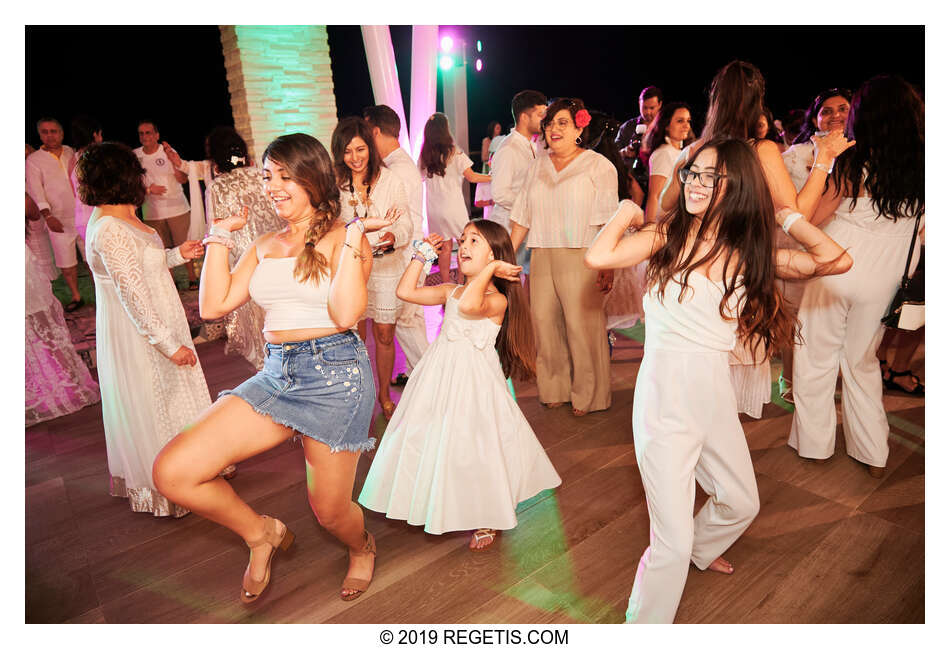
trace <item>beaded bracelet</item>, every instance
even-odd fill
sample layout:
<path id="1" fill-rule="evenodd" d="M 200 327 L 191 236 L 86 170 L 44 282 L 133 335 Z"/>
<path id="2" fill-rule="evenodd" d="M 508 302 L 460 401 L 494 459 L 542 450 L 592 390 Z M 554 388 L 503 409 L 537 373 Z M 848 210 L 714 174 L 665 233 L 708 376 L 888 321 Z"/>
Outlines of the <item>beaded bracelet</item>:
<path id="1" fill-rule="evenodd" d="M 216 236 L 228 239 L 230 239 L 233 237 L 233 233 L 225 228 L 219 225 L 215 224 L 210 227 L 208 234 L 210 236 Z"/>
<path id="2" fill-rule="evenodd" d="M 428 275 L 434 262 L 438 259 L 438 255 L 432 245 L 426 241 L 414 240 L 412 243 L 412 247 L 415 255 L 419 255 L 423 264 L 423 272 Z"/>

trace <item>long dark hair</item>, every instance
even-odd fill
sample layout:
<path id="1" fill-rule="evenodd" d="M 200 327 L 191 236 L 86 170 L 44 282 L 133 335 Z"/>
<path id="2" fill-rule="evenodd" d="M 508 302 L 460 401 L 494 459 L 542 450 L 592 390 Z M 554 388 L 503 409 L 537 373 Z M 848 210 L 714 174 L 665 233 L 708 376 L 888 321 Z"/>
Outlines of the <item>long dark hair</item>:
<path id="1" fill-rule="evenodd" d="M 791 144 L 796 144 L 809 142 L 811 137 L 817 130 L 815 123 L 823 105 L 827 100 L 840 95 L 850 103 L 852 99 L 852 94 L 850 90 L 842 88 L 833 88 L 824 90 L 817 95 L 806 112 L 800 131 Z"/>
<path id="2" fill-rule="evenodd" d="M 418 164 L 420 169 L 430 178 L 435 175 L 444 176 L 447 161 L 455 147 L 453 138 L 449 129 L 448 120 L 445 114 L 437 112 L 430 116 L 425 125 L 423 142 Z"/>
<path id="3" fill-rule="evenodd" d="M 520 380 L 534 380 L 536 373 L 536 349 L 528 299 L 520 281 L 499 280 L 494 283 L 495 287 L 507 300 L 507 308 L 495 344 L 505 376 Z M 489 245 L 495 258 L 513 264 L 517 263 L 511 240 L 506 229 L 497 223 L 483 219 L 475 219 L 470 222 Z"/>
<path id="4" fill-rule="evenodd" d="M 620 125 L 617 120 L 600 111 L 590 110 L 591 120 L 589 127 L 590 138 L 586 147 L 604 156 L 612 163 L 616 170 L 618 178 L 618 186 L 619 200 L 631 199 L 630 186 L 630 176 L 615 143 L 615 138 Z"/>
<path id="5" fill-rule="evenodd" d="M 684 102 L 672 102 L 667 104 L 663 104 L 659 113 L 650 126 L 644 137 L 644 143 L 640 154 L 648 154 L 654 151 L 664 144 L 668 129 L 677 110 L 681 109 L 685 109 L 691 113 L 689 106 Z M 695 139 L 692 135 L 692 128 L 683 143 L 684 147 L 688 145 Z"/>
<path id="6" fill-rule="evenodd" d="M 348 188 L 350 192 L 355 192 L 352 180 L 352 172 L 344 161 L 345 149 L 356 136 L 362 139 L 368 147 L 369 157 L 366 174 L 363 181 L 364 186 L 370 185 L 377 179 L 382 163 L 372 133 L 372 128 L 367 121 L 359 117 L 351 116 L 340 119 L 331 136 L 331 145 L 337 182 L 341 188 Z"/>
<path id="7" fill-rule="evenodd" d="M 685 298 L 689 275 L 699 267 L 723 256 L 722 282 L 726 290 L 718 308 L 723 319 L 737 319 L 739 340 L 754 340 L 754 354 L 761 348 L 767 359 L 774 350 L 791 345 L 795 337 L 795 320 L 790 314 L 775 284 L 776 274 L 773 239 L 775 224 L 771 196 L 759 162 L 751 146 L 742 139 L 715 137 L 692 154 L 683 168 L 689 169 L 701 151 L 711 148 L 717 152 L 716 173 L 726 175 L 725 192 L 721 180 L 712 191 L 709 206 L 702 217 L 699 228 L 691 247 L 687 249 L 690 231 L 695 216 L 686 211 L 684 184 L 681 189 L 676 208 L 661 217 L 659 225 L 666 233 L 666 242 L 652 255 L 647 270 L 648 287 L 655 287 L 662 298 L 671 280 L 680 286 L 679 301 Z M 703 237 L 714 230 L 716 239 L 709 252 L 700 256 L 698 250 Z M 730 313 L 729 303 L 741 285 L 744 291 L 738 314 Z M 734 266 L 735 272 L 729 276 L 729 267 Z"/>
<path id="8" fill-rule="evenodd" d="M 263 153 L 262 164 L 269 159 L 281 165 L 295 183 L 299 185 L 307 192 L 309 200 L 315 211 L 306 234 L 305 245 L 301 253 L 297 256 L 294 269 L 294 276 L 297 281 L 303 283 L 311 279 L 316 283 L 329 274 L 329 262 L 316 248 L 316 244 L 334 225 L 340 214 L 340 194 L 334 175 L 333 165 L 325 148 L 315 137 L 301 133 L 280 136 L 270 143 Z"/>
<path id="9" fill-rule="evenodd" d="M 764 107 L 765 80 L 759 69 L 754 65 L 745 61 L 734 60 L 719 70 L 712 82 L 709 94 L 710 101 L 702 134 L 702 139 L 709 139 L 715 136 L 725 136 L 742 139 L 754 138 L 756 123 Z"/>
<path id="10" fill-rule="evenodd" d="M 886 218 L 914 218 L 924 212 L 924 104 L 916 90 L 899 76 L 879 75 L 865 82 L 855 94 L 845 131 L 846 137 L 855 140 L 855 145 L 838 157 L 832 174 L 838 187 L 852 192 L 851 208 L 854 208 L 862 182 L 878 213 Z M 861 181 L 866 172 L 867 178 Z"/>
<path id="11" fill-rule="evenodd" d="M 494 133 L 494 129 L 496 125 L 501 127 L 501 123 L 495 120 L 489 122 L 487 130 L 487 137 L 490 141 L 495 137 Z"/>
<path id="12" fill-rule="evenodd" d="M 763 139 L 772 141 L 778 144 L 785 145 L 775 124 L 772 112 L 765 106 L 761 116 L 765 117 L 767 125 L 766 135 Z"/>

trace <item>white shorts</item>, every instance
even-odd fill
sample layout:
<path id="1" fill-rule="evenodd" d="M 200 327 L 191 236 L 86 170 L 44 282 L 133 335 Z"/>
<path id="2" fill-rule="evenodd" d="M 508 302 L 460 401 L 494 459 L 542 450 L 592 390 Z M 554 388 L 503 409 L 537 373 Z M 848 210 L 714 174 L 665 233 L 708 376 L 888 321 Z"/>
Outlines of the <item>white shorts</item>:
<path id="1" fill-rule="evenodd" d="M 63 224 L 64 232 L 60 233 L 49 231 L 49 237 L 52 245 L 55 263 L 57 267 L 61 269 L 76 266 L 78 262 L 77 251 L 76 247 L 78 235 L 72 218 L 66 219 L 61 217 L 60 222 Z"/>

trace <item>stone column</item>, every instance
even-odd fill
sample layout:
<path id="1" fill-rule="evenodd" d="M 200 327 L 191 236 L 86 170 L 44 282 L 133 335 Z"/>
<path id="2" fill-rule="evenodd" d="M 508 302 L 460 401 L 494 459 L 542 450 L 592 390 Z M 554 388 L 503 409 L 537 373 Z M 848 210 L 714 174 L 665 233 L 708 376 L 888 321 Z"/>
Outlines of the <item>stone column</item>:
<path id="1" fill-rule="evenodd" d="M 318 25 L 297 26 L 220 26 L 221 36 L 235 128 L 247 142 L 248 148 L 257 165 L 266 146 L 278 135 L 301 132 L 315 136 L 330 152 L 330 138 L 337 121 L 326 26 Z"/>

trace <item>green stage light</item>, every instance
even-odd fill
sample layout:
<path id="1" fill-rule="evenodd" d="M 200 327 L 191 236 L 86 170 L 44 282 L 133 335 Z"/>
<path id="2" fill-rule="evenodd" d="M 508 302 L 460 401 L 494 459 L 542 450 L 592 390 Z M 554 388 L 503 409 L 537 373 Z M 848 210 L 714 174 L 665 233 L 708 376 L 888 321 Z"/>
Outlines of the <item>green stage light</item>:
<path id="1" fill-rule="evenodd" d="M 454 66 L 454 61 L 452 57 L 447 55 L 440 56 L 439 65 L 442 70 L 448 70 Z"/>
<path id="2" fill-rule="evenodd" d="M 481 52 L 482 50 L 482 44 L 481 40 L 477 40 L 476 43 L 476 48 L 478 52 Z"/>

